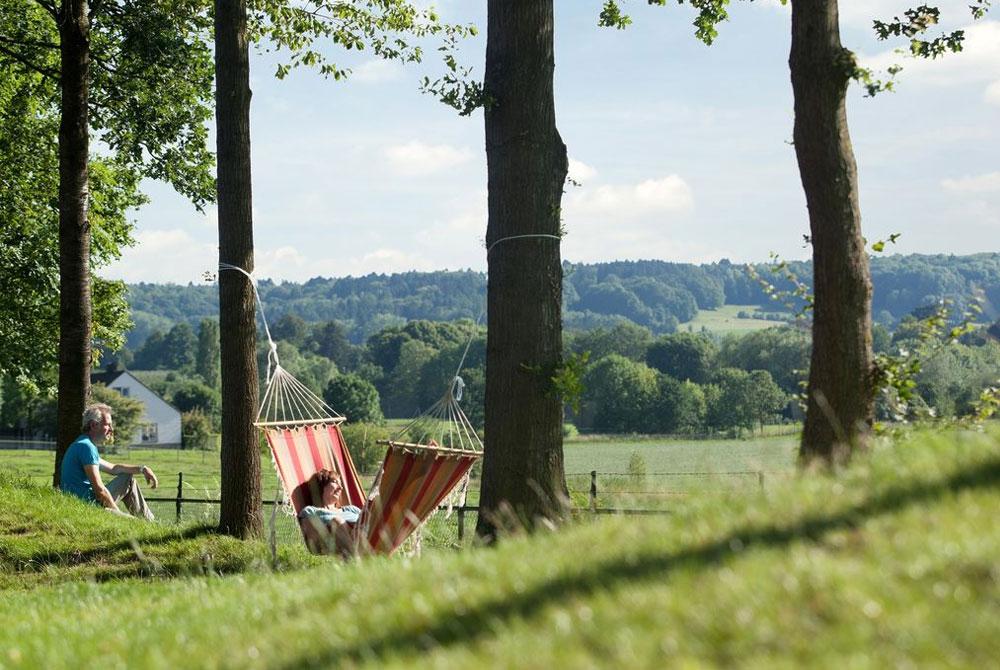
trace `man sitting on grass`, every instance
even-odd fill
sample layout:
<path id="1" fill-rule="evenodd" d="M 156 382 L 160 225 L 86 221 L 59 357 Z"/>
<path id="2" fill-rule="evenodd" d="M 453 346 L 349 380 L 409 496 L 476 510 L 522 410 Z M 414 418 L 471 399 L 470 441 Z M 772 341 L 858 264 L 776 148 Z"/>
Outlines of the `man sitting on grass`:
<path id="1" fill-rule="evenodd" d="M 61 465 L 61 489 L 86 501 L 98 504 L 115 513 L 124 515 L 117 504 L 121 501 L 133 516 L 153 520 L 153 515 L 146 502 L 133 475 L 142 474 L 154 490 L 158 484 L 156 476 L 148 466 L 141 466 L 110 463 L 99 456 L 97 446 L 104 444 L 113 434 L 112 408 L 105 404 L 94 404 L 87 407 L 83 415 L 83 433 L 67 449 Z M 103 483 L 100 472 L 116 475 L 106 487 Z"/>

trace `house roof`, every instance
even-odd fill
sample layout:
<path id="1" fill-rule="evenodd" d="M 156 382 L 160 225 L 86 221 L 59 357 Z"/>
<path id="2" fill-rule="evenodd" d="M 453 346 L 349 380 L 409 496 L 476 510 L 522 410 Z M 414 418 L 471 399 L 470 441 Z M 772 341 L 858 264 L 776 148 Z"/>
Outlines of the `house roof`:
<path id="1" fill-rule="evenodd" d="M 116 370 L 110 371 L 106 370 L 101 372 L 92 372 L 90 376 L 90 380 L 92 384 L 99 383 L 103 384 L 106 386 L 110 387 L 112 383 L 126 371 L 122 370 Z"/>

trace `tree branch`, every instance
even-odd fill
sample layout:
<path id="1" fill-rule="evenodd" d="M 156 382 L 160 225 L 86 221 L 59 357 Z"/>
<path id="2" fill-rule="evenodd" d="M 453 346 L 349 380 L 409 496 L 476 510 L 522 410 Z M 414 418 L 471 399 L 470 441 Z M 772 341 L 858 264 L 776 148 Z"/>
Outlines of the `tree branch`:
<path id="1" fill-rule="evenodd" d="M 54 20 L 58 23 L 58 11 L 54 3 L 49 0 L 34 0 L 37 5 L 38 5 L 49 14 L 51 15 Z"/>
<path id="2" fill-rule="evenodd" d="M 36 64 L 21 54 L 0 44 L 0 54 L 6 55 L 29 70 L 51 79 L 57 82 L 60 80 L 58 71 L 51 69 L 42 67 Z"/>

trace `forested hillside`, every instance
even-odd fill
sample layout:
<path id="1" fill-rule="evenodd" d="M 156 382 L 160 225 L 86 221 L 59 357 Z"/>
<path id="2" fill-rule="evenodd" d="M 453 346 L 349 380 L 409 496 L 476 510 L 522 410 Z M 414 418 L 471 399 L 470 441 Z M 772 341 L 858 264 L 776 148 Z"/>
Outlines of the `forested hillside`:
<path id="1" fill-rule="evenodd" d="M 724 304 L 759 305 L 768 311 L 780 311 L 784 306 L 771 300 L 743 266 L 724 260 L 717 263 L 698 265 L 650 261 L 627 261 L 591 264 L 564 263 L 564 313 L 566 329 L 577 330 L 611 326 L 625 319 L 648 328 L 655 333 L 673 332 L 679 324 L 692 320 L 699 310 L 716 308 Z M 485 305 L 486 276 L 482 273 L 466 270 L 334 278 L 314 278 L 302 284 L 264 280 L 258 285 L 269 317 L 273 320 L 292 313 L 309 322 L 336 320 L 345 326 L 349 340 L 358 344 L 385 327 L 413 320 L 451 321 L 464 318 L 476 320 Z M 873 313 L 877 321 L 890 328 L 916 309 L 946 298 L 955 301 L 957 313 L 977 288 L 985 293 L 987 318 L 996 319 L 1000 302 L 1000 253 L 985 253 L 970 256 L 918 255 L 877 257 L 872 260 L 874 290 Z M 185 321 L 194 326 L 203 318 L 217 316 L 217 288 L 212 285 L 162 285 L 146 283 L 129 286 L 129 300 L 136 325 L 129 337 L 129 347 L 136 350 L 153 331 L 165 332 L 175 323 Z M 811 263 L 791 262 L 790 269 L 807 284 L 812 280 Z M 772 278 L 769 265 L 756 265 L 759 275 Z M 779 276 L 773 280 L 778 288 L 789 288 L 788 282 Z"/>

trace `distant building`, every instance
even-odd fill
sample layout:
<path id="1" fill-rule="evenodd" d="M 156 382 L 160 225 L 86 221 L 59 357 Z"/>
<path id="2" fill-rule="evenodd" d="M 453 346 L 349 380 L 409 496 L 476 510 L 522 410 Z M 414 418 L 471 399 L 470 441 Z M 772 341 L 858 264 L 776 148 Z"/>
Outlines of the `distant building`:
<path id="1" fill-rule="evenodd" d="M 181 413 L 146 386 L 128 371 L 111 367 L 103 372 L 91 374 L 91 383 L 101 383 L 124 396 L 141 402 L 144 408 L 139 427 L 129 442 L 129 446 L 151 446 L 180 448 L 182 440 Z"/>

